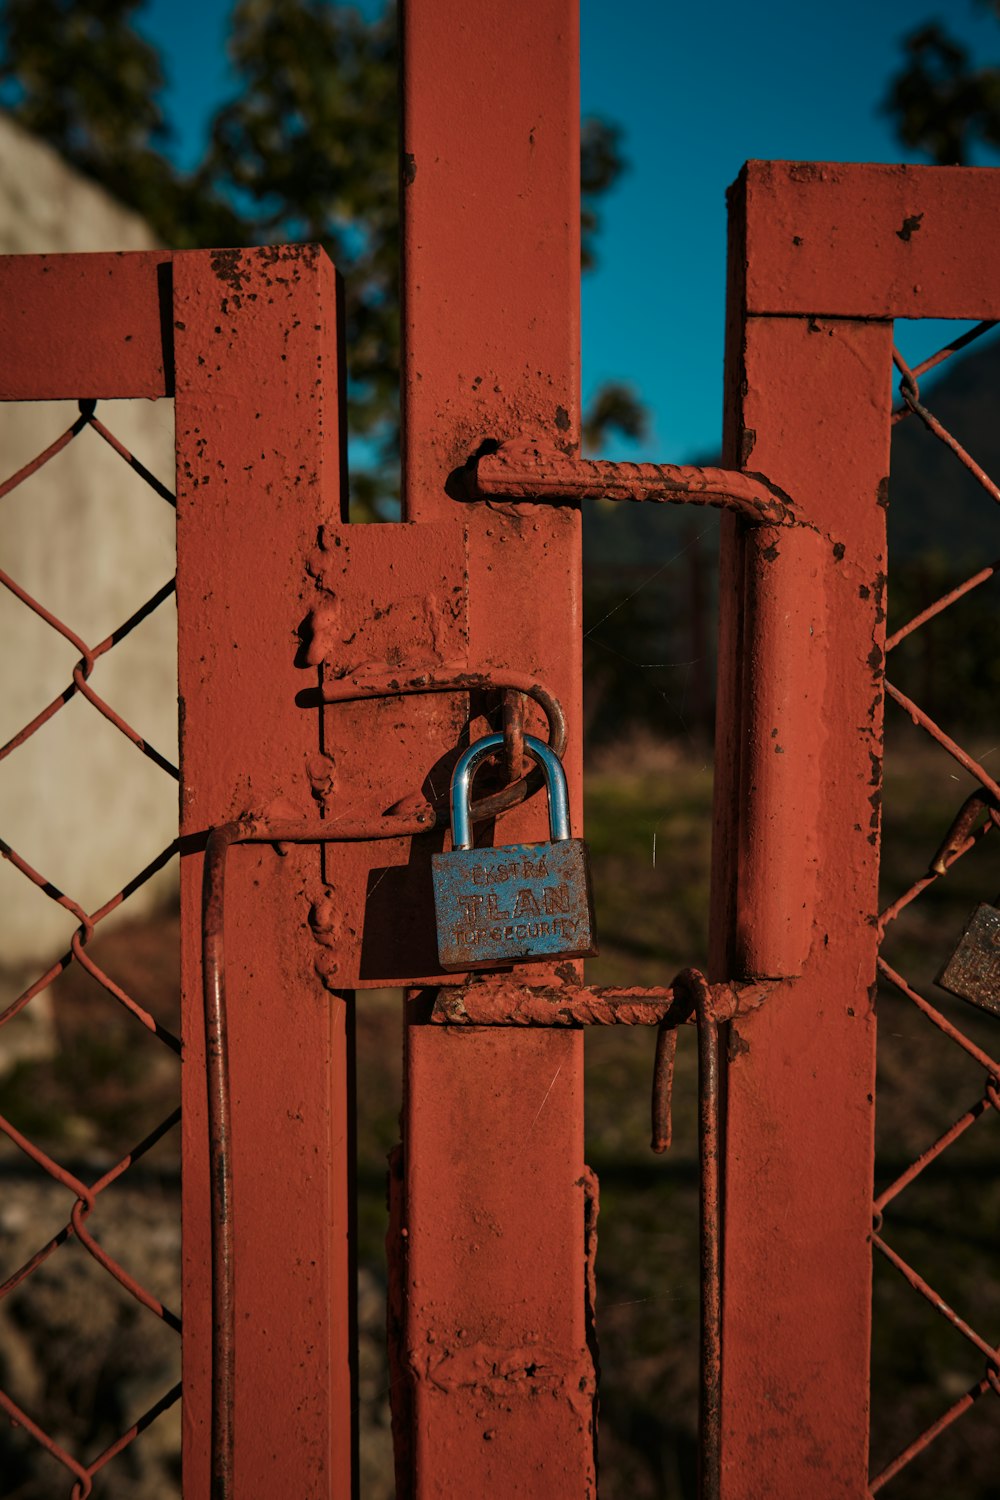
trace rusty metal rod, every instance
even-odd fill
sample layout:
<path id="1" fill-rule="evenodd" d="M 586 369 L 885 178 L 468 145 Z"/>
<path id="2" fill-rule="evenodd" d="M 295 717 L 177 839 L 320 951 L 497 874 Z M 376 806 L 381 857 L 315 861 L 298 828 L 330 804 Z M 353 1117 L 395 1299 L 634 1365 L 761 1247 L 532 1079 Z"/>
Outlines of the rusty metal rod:
<path id="1" fill-rule="evenodd" d="M 515 690 L 504 689 L 502 706 L 504 742 L 503 766 L 505 781 L 509 784 L 517 781 L 524 773 L 525 695 Z"/>
<path id="2" fill-rule="evenodd" d="M 949 864 L 969 841 L 980 819 L 987 817 L 995 824 L 1000 824 L 1000 804 L 995 796 L 982 788 L 977 788 L 964 801 L 929 866 L 933 874 L 942 875 L 946 873 Z"/>
<path id="3" fill-rule="evenodd" d="M 321 700 L 326 703 L 339 703 L 378 697 L 427 694 L 476 690 L 516 692 L 532 698 L 541 708 L 547 719 L 549 748 L 562 759 L 568 742 L 565 713 L 559 699 L 544 686 L 529 676 L 504 670 L 500 673 L 458 670 L 423 671 L 410 677 L 390 672 L 374 677 L 364 678 L 356 676 L 325 680 L 321 689 Z M 474 822 L 490 819 L 524 801 L 544 785 L 544 773 L 536 768 L 496 792 L 473 803 L 470 809 L 470 818 Z"/>
<path id="4" fill-rule="evenodd" d="M 755 524 L 782 525 L 803 524 L 789 496 L 759 475 L 710 467 L 589 460 L 566 454 L 548 443 L 521 438 L 502 443 L 495 450 L 472 459 L 463 477 L 466 492 L 470 499 L 502 498 L 550 501 L 604 498 L 621 501 L 697 504 L 731 509 Z"/>
<path id="5" fill-rule="evenodd" d="M 389 819 L 349 822 L 330 820 L 272 821 L 247 815 L 211 830 L 206 841 L 203 879 L 202 972 L 208 1112 L 211 1209 L 212 1396 L 210 1454 L 210 1500 L 233 1500 L 235 1338 L 233 1192 L 224 933 L 225 881 L 228 852 L 234 843 L 261 842 L 272 843 L 358 841 L 414 835 L 434 826 L 433 818 Z"/>
<path id="6" fill-rule="evenodd" d="M 898 629 L 886 640 L 885 651 L 887 655 L 912 633 L 977 587 L 988 581 L 1000 570 L 1000 560 L 983 568 L 960 584 L 937 599 Z"/>
<path id="7" fill-rule="evenodd" d="M 914 412 L 928 429 L 953 452 L 962 464 L 995 501 L 1000 502 L 1000 488 L 933 414 L 919 401 L 919 387 L 912 371 L 894 347 L 893 360 L 901 374 L 900 393 L 907 407 Z"/>
<path id="8" fill-rule="evenodd" d="M 651 1148 L 656 1155 L 668 1151 L 672 1141 L 672 1092 L 678 1030 L 664 1018 L 660 1023 L 657 1033 L 651 1108 Z"/>
<path id="9" fill-rule="evenodd" d="M 223 926 L 226 860 L 229 848 L 244 830 L 236 821 L 212 831 L 206 844 L 203 889 L 202 960 L 211 1198 L 212 1380 L 210 1493 L 213 1500 L 231 1500 L 233 1468 L 234 1316 L 233 1282 L 232 1169 L 229 1146 L 231 1128 Z"/>
<path id="10" fill-rule="evenodd" d="M 1000 803 L 1000 784 L 986 772 L 984 768 L 944 731 L 916 704 L 886 679 L 885 684 L 886 693 L 908 714 L 915 726 L 921 727 L 967 771 L 989 793 Z"/>
<path id="11" fill-rule="evenodd" d="M 1000 1080 L 1000 1060 L 994 1059 L 967 1036 L 923 996 L 917 991 L 894 969 L 883 958 L 877 960 L 878 971 L 887 979 L 926 1016 L 929 1021 L 985 1069 L 991 1078 Z"/>
<path id="12" fill-rule="evenodd" d="M 876 1197 L 873 1203 L 873 1212 L 878 1230 L 883 1210 L 888 1204 L 946 1149 L 950 1146 L 991 1107 L 991 1100 L 988 1093 L 967 1110 L 908 1166 L 897 1178 Z"/>
<path id="13" fill-rule="evenodd" d="M 996 1388 L 989 1372 L 968 1391 L 956 1400 L 950 1408 L 915 1439 L 870 1482 L 870 1493 L 873 1497 L 906 1466 L 925 1449 L 978 1399 L 988 1391 Z"/>
<path id="14" fill-rule="evenodd" d="M 721 1477 L 721 1244 L 719 1148 L 719 1060 L 717 1024 L 709 1006 L 699 1004 L 698 1043 L 699 1061 L 699 1128 L 701 1279 L 701 1347 L 700 1412 L 701 1500 L 719 1500 Z"/>
<path id="15" fill-rule="evenodd" d="M 430 1020 L 439 1025 L 578 1027 L 592 1025 L 643 1025 L 648 1026 L 697 1024 L 696 1014 L 673 987 L 535 986 L 502 974 L 464 985 L 442 988 L 436 997 Z M 730 981 L 709 986 L 711 1009 L 717 1024 L 759 1008 L 777 981 Z"/>
<path id="16" fill-rule="evenodd" d="M 720 1097 L 718 1019 L 713 1000 L 713 988 L 701 972 L 693 968 L 682 971 L 673 981 L 673 989 L 694 1015 L 698 1029 L 698 1087 L 700 1283 L 699 1488 L 699 1500 L 719 1500 L 721 1480 L 721 1237 L 719 1145 L 720 1127 Z"/>
<path id="17" fill-rule="evenodd" d="M 882 1238 L 874 1229 L 871 1235 L 871 1243 L 903 1277 L 910 1286 L 916 1291 L 948 1322 L 985 1356 L 988 1362 L 995 1368 L 1000 1360 L 1000 1349 L 981 1335 L 956 1312 L 932 1286 L 889 1245 Z"/>

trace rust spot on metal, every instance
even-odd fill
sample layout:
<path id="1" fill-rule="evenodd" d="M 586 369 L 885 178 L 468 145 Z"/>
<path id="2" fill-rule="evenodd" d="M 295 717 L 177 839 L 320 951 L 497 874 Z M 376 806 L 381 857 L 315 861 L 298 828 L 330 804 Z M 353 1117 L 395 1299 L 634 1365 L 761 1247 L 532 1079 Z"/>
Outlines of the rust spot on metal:
<path id="1" fill-rule="evenodd" d="M 658 1028 L 655 1054 L 651 1112 L 651 1148 L 655 1154 L 662 1154 L 670 1147 L 672 1139 L 672 1092 L 677 1040 L 677 1030 L 664 1019 Z"/>
<path id="2" fill-rule="evenodd" d="M 236 292 L 241 292 L 252 273 L 250 267 L 244 267 L 242 251 L 236 249 L 214 251 L 211 257 L 212 270 L 218 280 L 228 285 Z"/>
<path id="3" fill-rule="evenodd" d="M 905 217 L 902 226 L 896 232 L 897 237 L 904 242 L 909 242 L 913 234 L 917 232 L 920 228 L 924 215 L 921 213 Z"/>
<path id="4" fill-rule="evenodd" d="M 500 975 L 479 979 L 466 986 L 442 989 L 435 998 L 431 1021 L 443 1025 L 575 1027 L 594 1025 L 695 1025 L 694 1011 L 669 987 L 590 987 L 577 985 L 574 966 L 567 964 L 556 969 L 566 986 L 532 985 Z M 730 981 L 711 985 L 711 1008 L 717 1022 L 722 1023 L 759 1008 L 774 988 L 774 980 Z"/>
<path id="5" fill-rule="evenodd" d="M 505 781 L 509 783 L 516 781 L 524 774 L 524 744 L 526 699 L 524 695 L 507 689 L 503 695 L 503 723 L 504 741 L 503 768 Z"/>
<path id="6" fill-rule="evenodd" d="M 728 1039 L 728 1059 L 733 1062 L 737 1057 L 751 1053 L 750 1045 L 739 1033 L 735 1026 L 731 1026 Z"/>
<path id="7" fill-rule="evenodd" d="M 932 860 L 929 867 L 931 874 L 944 875 L 950 863 L 964 851 L 975 830 L 984 817 L 988 816 L 995 826 L 1000 826 L 1000 801 L 990 792 L 982 788 L 977 788 L 963 802 Z"/>
<path id="8" fill-rule="evenodd" d="M 592 1405 L 589 1419 L 593 1445 L 594 1473 L 597 1466 L 597 1416 L 600 1369 L 599 1347 L 596 1326 L 596 1280 L 597 1230 L 600 1205 L 598 1176 L 587 1166 L 575 1184 L 584 1191 L 585 1318 L 585 1333 L 593 1379 L 586 1370 L 578 1376 L 578 1387 L 581 1395 L 592 1392 Z M 585 1494 L 591 1496 L 593 1492 L 589 1485 Z"/>

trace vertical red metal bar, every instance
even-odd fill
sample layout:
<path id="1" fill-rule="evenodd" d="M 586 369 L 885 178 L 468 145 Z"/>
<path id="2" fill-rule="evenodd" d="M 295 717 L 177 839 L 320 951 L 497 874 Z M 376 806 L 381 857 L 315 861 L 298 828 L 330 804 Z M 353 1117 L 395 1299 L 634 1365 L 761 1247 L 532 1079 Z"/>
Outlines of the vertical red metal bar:
<path id="1" fill-rule="evenodd" d="M 729 460 L 764 474 L 791 495 L 816 531 L 768 537 L 727 519 L 723 551 L 713 972 L 798 975 L 774 991 L 763 1010 L 729 1026 L 724 1178 L 722 1494 L 729 1500 L 795 1500 L 812 1493 L 858 1499 L 867 1494 L 867 1458 L 875 967 L 884 626 L 885 488 L 888 464 L 891 328 L 889 322 L 747 316 L 743 298 L 747 213 L 741 181 L 734 193 L 728 350 Z M 778 858 L 799 847 L 800 891 L 791 886 Z M 758 193 L 753 214 L 777 211 Z"/>
<path id="2" fill-rule="evenodd" d="M 304 568 L 321 520 L 340 511 L 340 442 L 335 271 L 315 246 L 292 249 L 185 253 L 174 258 L 181 745 L 184 1180 L 184 1494 L 190 1500 L 207 1496 L 210 1368 L 209 1223 L 200 957 L 201 851 L 206 830 L 249 809 L 265 809 L 279 797 L 311 810 L 306 760 L 320 749 L 320 712 L 296 706 L 296 693 L 316 686 L 316 672 L 299 666 L 296 631 L 312 591 Z M 347 1165 L 348 1007 L 322 988 L 316 976 L 304 891 L 320 877 L 317 847 L 240 846 L 230 852 L 226 907 L 236 1242 L 236 1495 L 348 1496 L 352 1485 L 349 1222 Z"/>
<path id="3" fill-rule="evenodd" d="M 390 1246 L 394 1260 L 405 1254 L 402 1363 L 407 1371 L 412 1472 L 400 1474 L 400 1491 L 418 1496 L 511 1494 L 580 1497 L 594 1492 L 593 1363 L 587 1343 L 581 1038 L 577 1035 L 427 1027 L 412 1000 L 407 1052 L 402 1223 L 407 1235 Z M 537 432 L 572 452 L 579 433 L 579 190 L 578 21 L 576 0 L 540 0 L 532 6 L 498 6 L 490 0 L 410 0 L 404 8 L 404 475 L 407 518 L 424 522 L 458 515 L 448 478 L 483 441 Z M 566 709 L 570 732 L 567 764 L 575 826 L 580 827 L 581 671 L 579 515 L 575 507 L 462 506 L 469 533 L 470 665 L 528 671 L 554 690 Z M 546 838 L 545 806 L 538 798 L 498 822 L 496 842 Z"/>

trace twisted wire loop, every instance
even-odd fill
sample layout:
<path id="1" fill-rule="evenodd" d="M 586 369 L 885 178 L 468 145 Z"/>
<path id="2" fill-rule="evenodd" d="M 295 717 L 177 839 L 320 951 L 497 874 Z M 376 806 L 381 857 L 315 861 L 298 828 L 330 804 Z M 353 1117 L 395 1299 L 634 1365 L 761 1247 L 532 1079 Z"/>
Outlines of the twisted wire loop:
<path id="1" fill-rule="evenodd" d="M 1000 1108 L 1000 1062 L 922 993 L 882 955 L 878 961 L 879 975 L 944 1037 L 982 1069 L 986 1077 L 980 1095 L 874 1198 L 872 1246 L 921 1298 L 925 1299 L 984 1359 L 983 1376 L 917 1436 L 870 1481 L 870 1491 L 874 1497 L 986 1393 L 1000 1394 L 1000 1349 L 950 1304 L 889 1242 L 883 1234 L 883 1213 L 909 1186 L 981 1120 L 993 1117 Z M 1000 824 L 1000 786 L 977 758 L 945 731 L 925 709 L 887 680 L 885 693 L 925 734 L 975 779 L 976 787 L 960 807 L 928 869 L 886 906 L 877 921 L 881 940 L 901 913 L 950 872 L 952 868 Z M 926 406 L 919 389 L 919 377 L 995 326 L 993 322 L 983 322 L 912 369 L 896 350 L 892 358 L 900 375 L 901 406 L 892 414 L 894 423 L 914 414 L 952 453 L 991 499 L 1000 502 L 1000 488 Z M 887 653 L 995 575 L 1000 567 L 1000 561 L 983 568 L 926 606 L 887 639 Z"/>
<path id="2" fill-rule="evenodd" d="M 181 1112 L 178 1107 L 96 1180 L 86 1182 L 1 1114 L 0 1129 L 9 1141 L 69 1196 L 66 1219 L 61 1228 L 0 1283 L 0 1301 L 18 1291 L 69 1239 L 76 1239 L 97 1266 L 151 1314 L 179 1334 L 181 1319 L 103 1247 L 90 1226 L 103 1194 L 178 1124 Z M 26 880 L 69 913 L 78 923 L 66 951 L 0 1012 L 0 1029 L 9 1025 L 73 963 L 89 974 L 134 1020 L 174 1054 L 180 1055 L 181 1041 L 96 962 L 88 948 L 99 925 L 159 872 L 178 853 L 176 838 L 97 909 L 90 912 L 0 836 L 0 855 Z M 168 580 L 102 641 L 89 645 L 70 625 L 7 572 L 0 569 L 0 584 L 80 654 L 67 687 L 0 748 L 0 761 L 29 745 L 35 734 L 78 694 L 172 780 L 178 780 L 178 769 L 99 694 L 89 682 L 94 666 L 174 594 L 174 579 Z M 131 1426 L 88 1462 L 71 1452 L 46 1429 L 42 1414 L 27 1412 L 10 1394 L 0 1388 L 0 1406 L 10 1419 L 64 1467 L 71 1481 L 70 1500 L 83 1500 L 92 1493 L 94 1477 L 181 1397 L 179 1381 L 166 1391 Z M 96 401 L 80 401 L 78 419 L 40 453 L 0 485 L 0 501 L 91 428 L 157 496 L 173 506 L 174 496 L 96 415 Z"/>

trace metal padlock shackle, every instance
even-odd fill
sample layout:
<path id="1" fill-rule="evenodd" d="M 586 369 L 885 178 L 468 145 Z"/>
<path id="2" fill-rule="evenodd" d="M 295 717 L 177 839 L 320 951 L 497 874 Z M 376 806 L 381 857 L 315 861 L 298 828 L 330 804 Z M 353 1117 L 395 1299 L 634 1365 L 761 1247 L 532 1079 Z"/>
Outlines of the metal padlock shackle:
<path id="1" fill-rule="evenodd" d="M 504 743 L 504 733 L 494 733 L 476 741 L 459 757 L 453 772 L 450 789 L 452 844 L 454 850 L 470 850 L 473 846 L 469 809 L 473 776 L 480 762 Z M 571 839 L 571 830 L 567 781 L 561 760 L 547 744 L 532 735 L 524 734 L 524 750 L 533 757 L 542 769 L 546 779 L 551 841 L 560 842 Z"/>

